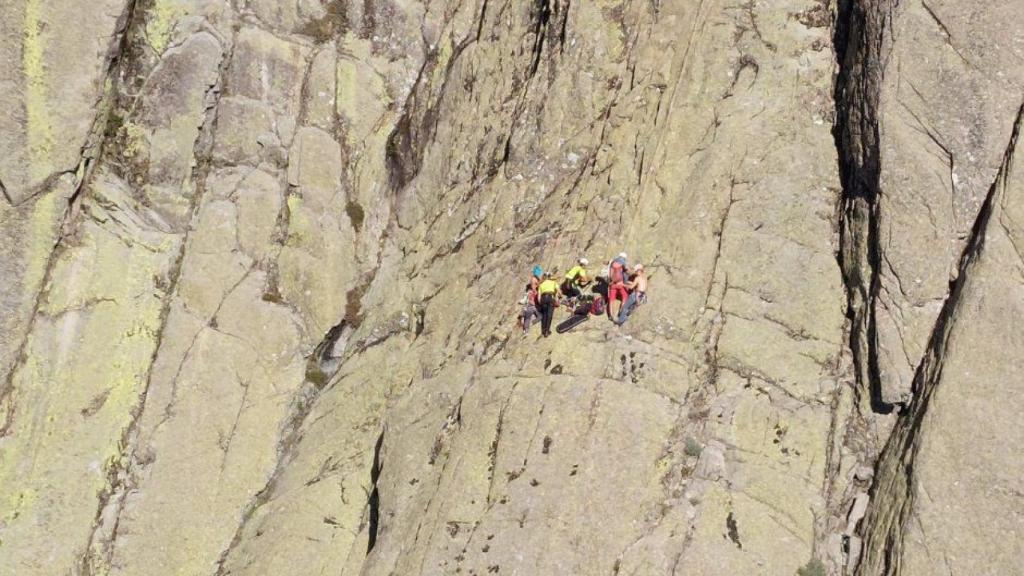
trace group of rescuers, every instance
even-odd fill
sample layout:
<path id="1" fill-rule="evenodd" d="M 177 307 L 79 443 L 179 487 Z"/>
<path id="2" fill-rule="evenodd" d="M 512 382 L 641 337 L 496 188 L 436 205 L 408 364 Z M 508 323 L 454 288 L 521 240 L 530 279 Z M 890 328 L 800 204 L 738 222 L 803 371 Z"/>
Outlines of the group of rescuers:
<path id="1" fill-rule="evenodd" d="M 643 264 L 636 264 L 631 268 L 627 265 L 627 253 L 621 253 L 609 262 L 605 275 L 594 278 L 586 271 L 589 261 L 585 258 L 579 258 L 576 265 L 567 271 L 560 283 L 550 272 L 544 272 L 541 266 L 534 266 L 526 291 L 518 324 L 527 333 L 534 318 L 541 319 L 542 336 L 549 337 L 555 308 L 563 302 L 571 311 L 578 299 L 584 298 L 583 290 L 593 284 L 593 297 L 600 305 L 602 297 L 607 304 L 605 308 L 610 319 L 617 325 L 622 325 L 639 305 L 646 303 L 647 277 Z"/>

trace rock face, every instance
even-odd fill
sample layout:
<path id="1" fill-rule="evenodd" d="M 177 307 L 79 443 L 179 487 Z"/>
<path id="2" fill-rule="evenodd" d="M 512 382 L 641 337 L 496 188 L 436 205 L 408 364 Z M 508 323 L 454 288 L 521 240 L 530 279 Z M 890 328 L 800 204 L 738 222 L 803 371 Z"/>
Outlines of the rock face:
<path id="1" fill-rule="evenodd" d="M 5 104 L 0 231 L 8 246 L 0 265 L 0 528 L 0 573 L 106 575 L 433 574 L 1012 574 L 1024 571 L 1019 424 L 1024 274 L 1024 187 L 1016 151 L 1024 101 L 1024 27 L 1019 0 L 972 2 L 857 0 L 700 1 L 304 0 L 115 0 L 88 4 L 16 0 L 2 14 L 0 101 Z M 513 321 L 527 272 L 536 262 L 557 272 L 582 254 L 597 263 L 624 249 L 651 272 L 651 297 L 621 329 L 595 318 L 569 334 L 546 339 L 520 334 Z"/>

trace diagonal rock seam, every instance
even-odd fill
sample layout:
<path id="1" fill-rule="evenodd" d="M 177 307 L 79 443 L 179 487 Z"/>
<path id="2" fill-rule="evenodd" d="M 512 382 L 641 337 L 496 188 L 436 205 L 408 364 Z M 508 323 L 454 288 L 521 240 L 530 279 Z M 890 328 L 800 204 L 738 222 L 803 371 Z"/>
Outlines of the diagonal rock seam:
<path id="1" fill-rule="evenodd" d="M 0 382 L 0 406 L 6 404 L 5 399 L 12 393 L 13 381 L 17 368 L 25 362 L 25 348 L 46 294 L 61 247 L 74 222 L 74 217 L 83 192 L 92 182 L 95 163 L 102 155 L 106 141 L 104 134 L 111 120 L 111 109 L 116 101 L 116 90 L 110 89 L 103 92 L 96 106 L 98 111 L 86 142 L 81 151 L 79 164 L 76 169 L 56 175 L 48 180 L 41 189 L 16 203 L 0 180 L 0 190 L 8 204 L 15 207 L 27 204 L 53 186 L 59 176 L 71 174 L 76 175 L 75 187 L 67 199 L 58 223 L 58 233 L 48 254 L 39 288 L 33 297 L 32 312 L 29 316 L 29 322 L 20 338 L 15 365 L 10 368 L 4 381 Z M 121 17 L 111 46 L 106 65 L 105 83 L 116 85 L 119 80 L 122 67 L 129 64 L 122 58 L 126 51 L 131 23 L 135 19 L 138 0 L 129 0 Z M 0 417 L 0 438 L 6 436 L 13 417 L 14 406 L 10 405 Z"/>
<path id="2" fill-rule="evenodd" d="M 80 569 L 83 576 L 103 573 L 105 566 L 109 566 L 114 544 L 117 538 L 120 518 L 126 498 L 133 488 L 132 484 L 131 469 L 137 460 L 136 452 L 138 431 L 150 386 L 153 366 L 161 349 L 172 299 L 180 280 L 189 235 L 192 230 L 192 225 L 186 227 L 178 252 L 174 257 L 168 285 L 160 314 L 160 330 L 157 334 L 149 366 L 139 398 L 128 425 L 123 431 L 118 445 L 122 451 L 120 457 L 107 471 L 107 488 L 98 495 L 98 505 L 89 541 L 82 555 Z M 198 160 L 192 171 L 191 180 L 197 192 L 192 199 L 189 212 L 194 220 L 205 191 L 205 181 L 210 171 L 210 159 L 217 118 L 217 104 L 222 93 L 221 83 L 230 60 L 230 53 L 223 53 L 217 83 L 207 87 L 203 100 L 207 103 L 205 119 L 194 144 L 194 157 Z M 139 0 L 132 0 L 132 17 L 126 25 L 121 53 L 126 53 L 128 43 L 133 40 L 133 35 L 144 36 L 145 14 L 140 12 L 136 20 L 134 7 Z M 106 540 L 101 533 L 108 518 L 113 520 Z M 132 64 L 126 61 L 125 66 Z"/>
<path id="3" fill-rule="evenodd" d="M 868 556 L 862 564 L 858 574 L 868 575 L 879 574 L 896 576 L 900 575 L 899 560 L 904 532 L 911 517 L 914 500 L 919 496 L 914 486 L 915 459 L 920 443 L 919 431 L 921 423 L 928 413 L 931 400 L 939 384 L 950 330 L 957 321 L 956 313 L 961 304 L 961 293 L 970 275 L 971 269 L 984 250 L 990 222 L 997 211 L 1004 183 L 1008 178 L 1021 132 L 1024 127 L 1024 103 L 1015 117 L 1011 138 L 1005 150 L 1003 163 L 996 180 L 991 186 L 972 229 L 969 241 L 960 259 L 959 273 L 953 284 L 930 337 L 928 351 L 915 373 L 913 401 L 901 415 L 877 465 L 878 470 L 893 471 L 892 476 L 878 475 L 872 487 L 872 506 L 864 524 L 866 550 L 882 557 Z"/>
<path id="4" fill-rule="evenodd" d="M 928 346 L 914 374 L 911 399 L 908 405 L 891 405 L 881 399 L 874 307 L 879 291 L 880 252 L 878 222 L 879 175 L 880 171 L 878 106 L 882 77 L 886 74 L 883 50 L 883 32 L 892 27 L 893 13 L 899 3 L 888 0 L 846 0 L 840 3 L 834 37 L 840 66 L 836 87 L 837 122 L 834 130 L 843 184 L 843 199 L 840 209 L 840 248 L 838 257 L 846 283 L 850 324 L 849 346 L 854 358 L 858 389 L 875 413 L 888 414 L 899 408 L 899 415 L 884 447 L 877 456 L 874 469 L 891 473 L 876 475 L 870 488 L 871 504 L 869 516 L 860 525 L 867 557 L 849 559 L 859 574 L 899 574 L 900 547 L 916 496 L 913 477 L 921 421 L 925 416 L 942 371 L 946 339 L 955 320 L 961 292 L 972 265 L 984 246 L 984 238 L 996 202 L 1000 184 L 1006 177 L 1020 132 L 1023 109 L 1018 111 L 999 174 L 986 196 L 960 258 L 956 275 L 931 330 Z"/>
<path id="5" fill-rule="evenodd" d="M 38 186 L 18 200 L 14 198 L 0 178 L 0 193 L 9 205 L 16 207 L 28 204 L 53 188 L 60 178 L 70 175 L 75 176 L 78 181 L 75 191 L 69 199 L 69 204 L 73 204 L 83 188 L 90 179 L 92 165 L 100 156 L 105 143 L 104 130 L 109 123 L 110 108 L 115 98 L 114 91 L 104 88 L 93 106 L 97 113 L 78 153 L 79 160 L 76 166 L 53 173 Z M 105 86 L 118 82 L 118 74 L 124 64 L 123 59 L 126 52 L 126 44 L 131 24 L 135 18 L 139 0 L 126 0 L 125 7 L 118 17 L 105 59 L 103 82 Z"/>

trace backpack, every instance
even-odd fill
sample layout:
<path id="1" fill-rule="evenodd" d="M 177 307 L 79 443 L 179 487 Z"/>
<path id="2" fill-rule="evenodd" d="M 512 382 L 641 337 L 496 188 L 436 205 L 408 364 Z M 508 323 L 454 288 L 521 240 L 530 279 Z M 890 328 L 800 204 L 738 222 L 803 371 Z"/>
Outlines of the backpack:
<path id="1" fill-rule="evenodd" d="M 609 278 L 611 283 L 615 283 L 624 281 L 624 264 L 620 260 L 616 260 L 611 263 L 610 268 L 610 274 Z"/>
<path id="2" fill-rule="evenodd" d="M 594 299 L 590 307 L 590 313 L 596 316 L 601 315 L 605 313 L 604 301 L 602 297 L 598 295 Z"/>

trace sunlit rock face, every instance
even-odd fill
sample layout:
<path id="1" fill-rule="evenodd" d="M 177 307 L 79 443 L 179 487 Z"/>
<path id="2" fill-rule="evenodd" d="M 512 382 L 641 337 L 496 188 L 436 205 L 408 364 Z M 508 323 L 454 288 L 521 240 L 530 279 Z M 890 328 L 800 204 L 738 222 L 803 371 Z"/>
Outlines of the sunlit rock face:
<path id="1" fill-rule="evenodd" d="M 1016 152 L 1024 95 L 1024 22 L 1019 1 L 718 0 L 232 0 L 11 0 L 0 15 L 0 188 L 0 272 L 0 573 L 23 575 L 632 575 L 1023 574 L 1020 428 L 1024 289 L 1024 187 Z M 514 325 L 529 272 L 536 263 L 559 275 L 583 255 L 594 273 L 621 250 L 650 273 L 650 297 L 621 328 L 597 316 L 568 333 L 543 339 Z"/>

